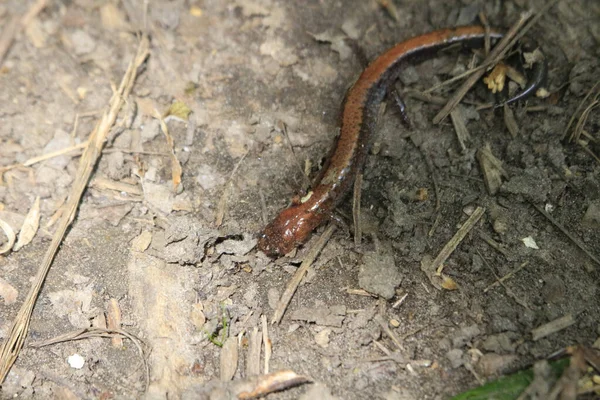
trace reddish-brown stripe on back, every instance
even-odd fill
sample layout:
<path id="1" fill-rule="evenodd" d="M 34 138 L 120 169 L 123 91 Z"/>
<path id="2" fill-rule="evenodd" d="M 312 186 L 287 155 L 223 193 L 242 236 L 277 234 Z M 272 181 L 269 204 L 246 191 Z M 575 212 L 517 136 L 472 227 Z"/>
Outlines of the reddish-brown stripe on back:
<path id="1" fill-rule="evenodd" d="M 485 33 L 484 28 L 475 26 L 434 31 L 400 43 L 383 54 L 367 67 L 347 94 L 342 115 L 342 126 L 335 150 L 325 169 L 313 187 L 311 195 L 301 204 L 294 204 L 280 212 L 276 218 L 265 228 L 259 239 L 258 248 L 270 256 L 285 255 L 298 245 L 306 241 L 314 229 L 327 219 L 329 215 L 349 190 L 356 175 L 362 168 L 368 151 L 369 140 L 375 128 L 378 108 L 388 88 L 393 82 L 398 65 L 408 57 L 443 47 L 450 44 L 484 38 Z M 498 31 L 493 31 L 490 36 L 497 37 L 502 36 Z"/>

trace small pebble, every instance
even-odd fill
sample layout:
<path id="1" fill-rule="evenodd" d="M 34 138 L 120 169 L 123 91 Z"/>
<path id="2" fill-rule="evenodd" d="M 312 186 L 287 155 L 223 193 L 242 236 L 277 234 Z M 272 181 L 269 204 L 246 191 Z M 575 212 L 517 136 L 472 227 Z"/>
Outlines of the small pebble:
<path id="1" fill-rule="evenodd" d="M 81 355 L 77 354 L 73 354 L 67 358 L 67 361 L 71 368 L 78 369 L 79 369 L 83 368 L 85 361 L 85 360 Z"/>

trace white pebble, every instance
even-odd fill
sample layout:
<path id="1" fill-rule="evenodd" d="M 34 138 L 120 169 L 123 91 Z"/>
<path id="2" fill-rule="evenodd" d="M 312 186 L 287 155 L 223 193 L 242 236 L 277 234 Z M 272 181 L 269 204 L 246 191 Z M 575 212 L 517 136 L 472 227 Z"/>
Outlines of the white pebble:
<path id="1" fill-rule="evenodd" d="M 85 360 L 81 355 L 77 354 L 73 354 L 67 358 L 67 362 L 69 363 L 70 367 L 75 369 L 79 369 L 83 368 L 85 361 Z"/>

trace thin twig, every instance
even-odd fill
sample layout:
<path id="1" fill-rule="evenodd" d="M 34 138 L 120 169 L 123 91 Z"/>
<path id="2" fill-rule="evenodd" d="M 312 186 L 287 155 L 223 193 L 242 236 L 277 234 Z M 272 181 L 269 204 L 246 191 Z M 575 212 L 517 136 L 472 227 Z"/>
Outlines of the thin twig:
<path id="1" fill-rule="evenodd" d="M 486 209 L 482 207 L 478 207 L 458 230 L 455 234 L 446 244 L 435 259 L 432 262 L 428 269 L 435 271 L 442 265 L 471 230 L 477 223 L 483 215 Z"/>
<path id="2" fill-rule="evenodd" d="M 567 126 L 565 130 L 565 133 L 563 137 L 563 141 L 567 136 L 571 127 L 574 122 L 576 117 L 579 113 L 579 111 L 583 108 L 587 101 L 590 96 L 592 96 L 600 86 L 600 80 L 598 80 L 582 100 L 571 117 Z M 569 137 L 568 141 L 573 141 L 575 138 L 575 132 Z"/>
<path id="3" fill-rule="evenodd" d="M 436 199 L 435 206 L 435 213 L 439 212 L 441 205 L 441 195 L 437 179 L 436 178 L 436 171 L 430 156 L 425 150 L 422 145 L 419 148 L 424 158 L 431 177 L 432 184 L 433 186 Z"/>
<path id="4" fill-rule="evenodd" d="M 508 295 L 518 304 L 527 309 L 529 309 L 528 305 L 522 300 L 507 286 L 504 283 L 501 279 L 496 273 L 490 264 L 484 256 L 480 253 L 478 249 L 476 251 L 479 256 L 495 278 L 497 283 L 501 285 L 505 290 Z"/>
<path id="5" fill-rule="evenodd" d="M 272 354 L 272 344 L 271 340 L 269 336 L 267 319 L 266 315 L 262 314 L 261 317 L 262 332 L 264 348 L 264 366 L 263 373 L 268 374 L 270 370 L 270 361 Z"/>
<path id="6" fill-rule="evenodd" d="M 579 140 L 580 137 L 584 129 L 585 124 L 592 110 L 598 106 L 600 102 L 597 98 L 599 94 L 597 94 L 592 102 L 586 108 L 582 113 L 574 130 L 573 136 L 573 140 Z"/>
<path id="7" fill-rule="evenodd" d="M 310 180 L 302 166 L 296 154 L 292 143 L 288 133 L 287 124 L 280 120 L 277 124 L 282 132 L 289 147 L 291 153 L 295 164 L 301 173 L 303 181 L 303 189 L 308 189 L 311 184 Z"/>
<path id="8" fill-rule="evenodd" d="M 473 70 L 471 74 L 455 92 L 442 109 L 433 119 L 433 123 L 437 124 L 447 117 L 464 96 L 470 89 L 484 74 L 488 67 L 496 63 L 512 45 L 513 41 L 519 31 L 528 19 L 534 14 L 531 10 L 521 15 L 520 19 L 513 25 L 497 45 L 492 49 L 484 62 L 477 70 Z"/>
<path id="9" fill-rule="evenodd" d="M 224 190 L 219 200 L 215 224 L 216 227 L 220 227 L 223 223 L 227 207 L 227 200 L 229 195 L 230 189 L 233 184 L 233 179 L 239 167 L 248 154 L 248 150 L 246 152 L 234 167 L 225 186 Z"/>
<path id="10" fill-rule="evenodd" d="M 496 286 L 500 285 L 505 281 L 524 268 L 528 265 L 528 261 L 522 263 L 519 267 L 511 271 L 505 275 L 501 277 L 496 281 L 486 287 L 482 292 L 486 293 L 491 289 Z"/>
<path id="11" fill-rule="evenodd" d="M 600 266 L 600 260 L 590 253 L 581 242 L 577 239 L 563 226 L 550 215 L 543 209 L 535 204 L 531 203 L 535 209 L 543 215 L 578 247 L 592 260 Z"/>
<path id="12" fill-rule="evenodd" d="M 22 17 L 21 22 L 21 24 L 25 27 L 30 24 L 33 19 L 45 8 L 49 0 L 37 0 L 29 9 L 26 14 Z"/>
<path id="13" fill-rule="evenodd" d="M 111 329 L 96 327 L 90 327 L 71 332 L 66 333 L 50 339 L 36 342 L 30 344 L 31 347 L 39 348 L 55 344 L 69 341 L 80 340 L 99 337 L 104 338 L 119 339 L 126 338 L 132 341 L 136 347 L 142 359 L 145 370 L 145 391 L 149 388 L 150 372 L 146 354 L 144 350 L 145 344 L 140 338 L 122 329 Z"/>
<path id="14" fill-rule="evenodd" d="M 405 351 L 405 349 L 402 344 L 400 338 L 391 330 L 386 322 L 381 315 L 377 315 L 374 319 L 380 326 L 383 331 L 394 343 L 398 348 L 399 350 L 404 351 Z"/>
<path id="15" fill-rule="evenodd" d="M 0 35 L 0 65 L 2 65 L 3 60 L 11 46 L 18 31 L 23 27 L 25 27 L 44 9 L 48 2 L 48 0 L 38 0 L 32 5 L 23 17 L 13 16 Z"/>
<path id="16" fill-rule="evenodd" d="M 590 155 L 596 162 L 600 164 L 600 158 L 586 145 L 584 145 L 581 141 L 577 144 L 579 144 L 582 150 Z"/>
<path id="17" fill-rule="evenodd" d="M 329 240 L 336 228 L 336 224 L 330 224 L 326 229 L 307 255 L 300 266 L 297 270 L 292 278 L 289 282 L 285 290 L 280 299 L 277 307 L 271 321 L 271 324 L 278 324 L 283 316 L 287 307 L 303 278 L 321 251 Z"/>
<path id="18" fill-rule="evenodd" d="M 491 247 L 495 250 L 502 254 L 505 258 L 509 259 L 509 254 L 507 250 L 502 247 L 498 242 L 494 240 L 486 234 L 482 232 L 480 232 L 480 238 L 484 241 Z"/>
<path id="19" fill-rule="evenodd" d="M 545 5 L 541 10 L 534 15 L 532 10 L 525 12 L 513 27 L 511 27 L 504 37 L 500 41 L 490 52 L 486 59 L 477 71 L 472 74 L 455 93 L 439 113 L 434 117 L 433 122 L 437 124 L 447 117 L 451 110 L 457 105 L 467 92 L 484 73 L 490 67 L 496 64 L 505 57 L 506 53 L 521 39 L 542 16 L 560 0 L 552 0 Z M 524 25 L 527 20 L 530 21 Z"/>
<path id="20" fill-rule="evenodd" d="M 356 177 L 354 184 L 352 214 L 353 212 L 354 234 L 354 243 L 356 248 L 360 247 L 362 240 L 362 227 L 360 215 L 361 199 L 361 194 L 363 175 L 361 172 Z"/>
<path id="21" fill-rule="evenodd" d="M 7 24 L 0 34 L 0 66 L 4 58 L 12 44 L 15 36 L 19 29 L 19 16 L 13 16 Z"/>

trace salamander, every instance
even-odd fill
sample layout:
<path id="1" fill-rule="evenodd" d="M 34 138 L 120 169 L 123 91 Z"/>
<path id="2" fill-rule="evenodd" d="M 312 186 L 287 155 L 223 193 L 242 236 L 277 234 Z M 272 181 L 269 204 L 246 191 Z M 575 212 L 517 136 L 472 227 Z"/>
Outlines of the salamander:
<path id="1" fill-rule="evenodd" d="M 461 27 L 433 31 L 407 40 L 397 44 L 374 60 L 363 72 L 347 93 L 343 106 L 340 132 L 331 156 L 326 162 L 308 194 L 301 199 L 293 201 L 289 207 L 282 210 L 264 229 L 258 238 L 258 248 L 266 254 L 273 257 L 285 255 L 308 239 L 312 231 L 325 221 L 330 219 L 333 212 L 350 190 L 357 175 L 363 167 L 369 150 L 369 146 L 376 127 L 380 104 L 399 75 L 401 64 L 415 58 L 433 54 L 437 51 L 450 45 L 460 43 L 480 47 L 487 34 L 482 26 L 466 26 Z M 505 103 L 509 103 L 535 92 L 545 76 L 546 63 L 540 64 L 532 74 L 536 78 L 524 89 Z M 493 30 L 487 33 L 491 39 L 497 39 L 503 36 L 502 32 Z"/>

